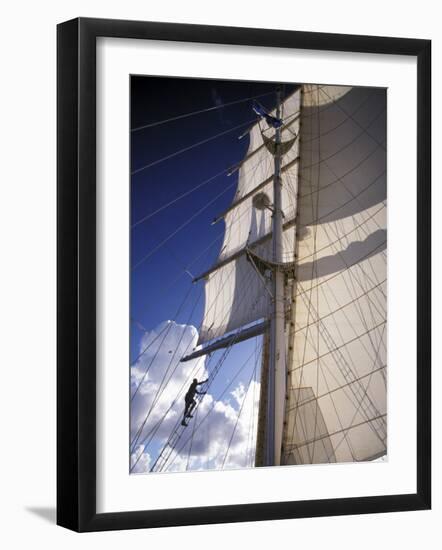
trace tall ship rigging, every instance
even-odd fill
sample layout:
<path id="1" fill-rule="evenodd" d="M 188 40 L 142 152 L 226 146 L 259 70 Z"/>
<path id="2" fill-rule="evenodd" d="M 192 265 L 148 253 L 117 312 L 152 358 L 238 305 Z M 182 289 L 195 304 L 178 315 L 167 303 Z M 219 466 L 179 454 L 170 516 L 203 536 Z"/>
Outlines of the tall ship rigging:
<path id="1" fill-rule="evenodd" d="M 244 159 L 229 169 L 230 177 L 238 179 L 233 202 L 211 222 L 226 227 L 217 261 L 200 274 L 192 274 L 192 285 L 204 285 L 204 312 L 193 349 L 180 349 L 175 363 L 203 362 L 217 352 L 217 363 L 206 370 L 205 392 L 196 395 L 193 417 L 188 426 L 178 417 L 162 440 L 148 467 L 151 472 L 169 471 L 177 455 L 188 445 L 202 421 L 196 416 L 231 350 L 242 342 L 259 338 L 261 342 L 258 395 L 253 426 L 254 466 L 269 466 L 368 461 L 378 459 L 387 454 L 387 320 L 386 303 L 387 281 L 386 226 L 386 95 L 384 89 L 302 84 L 284 98 L 282 87 L 275 87 L 275 108 L 268 113 L 257 100 L 252 104 L 258 120 L 247 130 L 249 145 Z M 130 447 L 133 456 L 131 470 L 135 469 L 144 448 L 159 429 L 149 425 L 146 418 L 135 428 Z M 180 389 L 175 400 L 182 400 L 186 387 Z"/>

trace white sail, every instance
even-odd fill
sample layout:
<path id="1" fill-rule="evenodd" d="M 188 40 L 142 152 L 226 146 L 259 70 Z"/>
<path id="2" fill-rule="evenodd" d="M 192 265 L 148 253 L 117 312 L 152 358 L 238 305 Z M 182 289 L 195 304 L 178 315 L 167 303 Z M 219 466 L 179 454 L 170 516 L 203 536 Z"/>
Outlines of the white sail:
<path id="1" fill-rule="evenodd" d="M 205 283 L 205 311 L 199 339 L 199 344 L 212 340 L 240 327 L 244 326 L 269 315 L 270 294 L 268 280 L 254 268 L 253 264 L 244 253 L 232 261 L 227 261 L 248 247 L 261 257 L 268 260 L 272 260 L 271 237 L 272 213 L 270 209 L 256 209 L 251 202 L 257 193 L 265 193 L 271 205 L 273 201 L 273 186 L 274 158 L 264 142 L 272 137 L 275 131 L 262 121 L 250 130 L 250 141 L 247 155 L 239 168 L 238 187 L 231 208 L 224 214 L 225 234 L 219 257 L 220 266 L 207 275 Z M 299 152 L 298 144 L 300 92 L 296 91 L 284 102 L 282 110 L 283 125 L 282 141 L 287 143 L 287 150 L 282 158 L 282 175 L 284 183 L 282 198 L 285 225 L 284 238 L 284 261 L 291 262 L 294 258 L 294 228 L 293 223 L 296 211 L 296 168 Z"/>
<path id="2" fill-rule="evenodd" d="M 237 251 L 270 233 L 272 225 L 272 212 L 268 209 L 258 210 L 252 205 L 253 195 L 245 200 L 241 200 L 263 183 L 268 182 L 259 191 L 266 193 L 270 203 L 273 203 L 273 188 L 274 158 L 263 142 L 263 138 L 271 139 L 275 131 L 269 127 L 264 120 L 259 124 L 255 125 L 250 132 L 250 142 L 247 154 L 240 167 L 237 191 L 234 198 L 232 207 L 224 217 L 226 230 L 222 249 L 220 255 L 220 259 L 225 259 Z M 286 223 L 294 218 L 296 210 L 295 198 L 296 194 L 295 186 L 296 182 L 291 176 L 298 154 L 298 146 L 295 141 L 282 159 L 282 169 L 289 167 L 284 173 L 284 183 L 282 197 L 282 204 Z M 285 125 L 281 137 L 282 141 L 290 143 L 294 140 L 299 130 L 299 103 L 300 93 L 298 92 L 289 97 L 283 105 L 282 115 Z M 287 247 L 286 253 L 293 257 L 293 251 Z"/>
<path id="3" fill-rule="evenodd" d="M 283 442 L 283 461 L 287 464 L 356 461 L 372 459 L 386 453 L 387 444 L 386 399 L 386 131 L 385 123 L 386 90 L 376 89 L 305 85 L 302 92 L 298 210 L 297 219 L 297 252 L 291 323 L 288 350 L 288 395 Z"/>

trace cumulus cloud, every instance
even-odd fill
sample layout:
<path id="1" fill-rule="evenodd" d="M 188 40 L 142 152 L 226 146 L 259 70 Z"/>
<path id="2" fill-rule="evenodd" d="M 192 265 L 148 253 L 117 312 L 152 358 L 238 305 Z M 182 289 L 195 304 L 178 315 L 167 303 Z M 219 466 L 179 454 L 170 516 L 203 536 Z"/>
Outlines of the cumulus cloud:
<path id="1" fill-rule="evenodd" d="M 208 399 L 203 401 L 198 411 L 198 417 L 203 421 L 193 435 L 191 442 L 183 449 L 182 454 L 190 456 L 189 469 L 202 469 L 241 468 L 253 466 L 254 460 L 254 452 L 256 441 L 257 414 L 259 397 L 259 383 L 252 381 L 247 390 L 241 382 L 230 393 L 227 399 L 218 400 Z M 210 414 L 203 420 L 210 409 Z"/>
<path id="2" fill-rule="evenodd" d="M 192 350 L 196 343 L 197 332 L 194 326 L 180 325 L 170 321 L 164 322 L 155 330 L 145 334 L 140 343 L 140 353 L 145 351 L 131 369 L 131 394 L 133 398 L 131 402 L 131 440 L 133 442 L 142 426 L 137 442 L 142 442 L 145 438 L 153 435 L 152 430 L 155 430 L 155 438 L 159 440 L 169 435 L 177 419 L 182 412 L 183 396 L 192 377 L 203 378 L 206 374 L 203 359 L 181 363 L 180 359 Z M 149 411 L 148 421 L 144 423 L 146 416 Z"/>
<path id="3" fill-rule="evenodd" d="M 140 353 L 146 350 L 131 369 L 131 393 L 134 397 L 131 402 L 131 464 L 135 473 L 148 472 L 159 452 L 176 426 L 181 422 L 184 404 L 184 395 L 193 378 L 204 379 L 208 377 L 205 357 L 181 363 L 180 358 L 195 349 L 198 335 L 195 327 L 168 321 L 159 325 L 155 330 L 145 334 L 140 342 Z M 174 471 L 248 467 L 253 465 L 256 434 L 257 410 L 259 395 L 259 383 L 252 381 L 247 387 L 241 382 L 232 385 L 231 389 L 217 399 L 208 391 L 199 405 L 189 426 L 185 429 L 176 449 L 179 453 L 173 452 L 167 470 Z"/>
<path id="4" fill-rule="evenodd" d="M 148 452 L 145 452 L 143 445 L 138 445 L 135 449 L 131 456 L 131 463 L 132 473 L 143 473 L 149 471 L 151 464 L 151 458 Z"/>

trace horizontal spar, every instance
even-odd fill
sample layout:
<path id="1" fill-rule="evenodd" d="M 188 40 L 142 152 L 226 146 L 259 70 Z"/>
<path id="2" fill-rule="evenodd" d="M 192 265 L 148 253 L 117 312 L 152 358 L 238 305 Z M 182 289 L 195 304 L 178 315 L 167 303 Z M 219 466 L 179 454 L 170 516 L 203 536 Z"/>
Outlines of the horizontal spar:
<path id="1" fill-rule="evenodd" d="M 263 322 L 229 335 L 221 339 L 216 341 L 202 349 L 196 351 L 189 355 L 185 356 L 180 361 L 183 362 L 188 361 L 208 354 L 219 349 L 225 348 L 234 343 L 235 344 L 259 335 L 263 334 L 269 326 L 269 321 L 263 321 Z"/>
<path id="2" fill-rule="evenodd" d="M 217 263 L 212 267 L 206 271 L 199 275 L 193 279 L 193 284 L 205 278 L 212 273 L 218 269 L 237 259 L 247 252 L 248 249 L 250 251 L 263 244 L 271 238 L 272 234 L 271 231 L 264 236 L 248 245 L 247 248 L 243 248 L 230 256 L 222 260 Z M 287 230 L 295 224 L 297 218 L 293 218 L 287 222 L 283 225 L 283 231 Z"/>
<path id="3" fill-rule="evenodd" d="M 226 214 L 251 197 L 268 184 L 272 182 L 274 178 L 274 175 L 272 175 L 259 184 L 253 189 L 242 197 L 233 203 L 232 203 L 230 207 L 220 214 L 213 220 L 212 224 L 215 224 L 226 216 Z M 282 167 L 281 172 L 282 174 L 286 171 L 299 161 L 300 157 L 298 156 L 287 164 Z"/>
<path id="4" fill-rule="evenodd" d="M 229 175 L 233 174 L 233 173 L 241 168 L 243 164 L 245 164 L 248 160 L 254 156 L 265 147 L 265 143 L 263 143 L 252 151 L 241 161 L 232 167 L 231 171 Z M 281 129 L 281 131 L 287 130 L 293 124 L 301 118 L 299 112 L 293 119 L 284 125 Z M 256 123 L 246 131 L 243 136 L 250 132 L 254 128 Z M 288 118 L 294 115 L 290 115 Z"/>

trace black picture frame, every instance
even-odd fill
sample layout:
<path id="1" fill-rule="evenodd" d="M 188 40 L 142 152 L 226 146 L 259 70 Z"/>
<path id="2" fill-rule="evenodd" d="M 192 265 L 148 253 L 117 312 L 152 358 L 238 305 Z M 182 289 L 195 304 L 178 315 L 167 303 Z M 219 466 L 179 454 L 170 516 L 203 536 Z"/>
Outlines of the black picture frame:
<path id="1" fill-rule="evenodd" d="M 57 303 L 58 329 L 57 346 L 57 524 L 79 532 L 184 525 L 251 521 L 430 509 L 431 503 L 431 376 L 430 306 L 431 146 L 431 40 L 365 36 L 148 22 L 80 18 L 62 23 L 57 27 L 57 92 L 58 226 Z M 417 57 L 417 358 L 417 493 L 367 497 L 218 506 L 110 513 L 96 513 L 96 286 L 96 71 L 96 37 L 110 37 L 285 48 L 403 55 Z"/>

